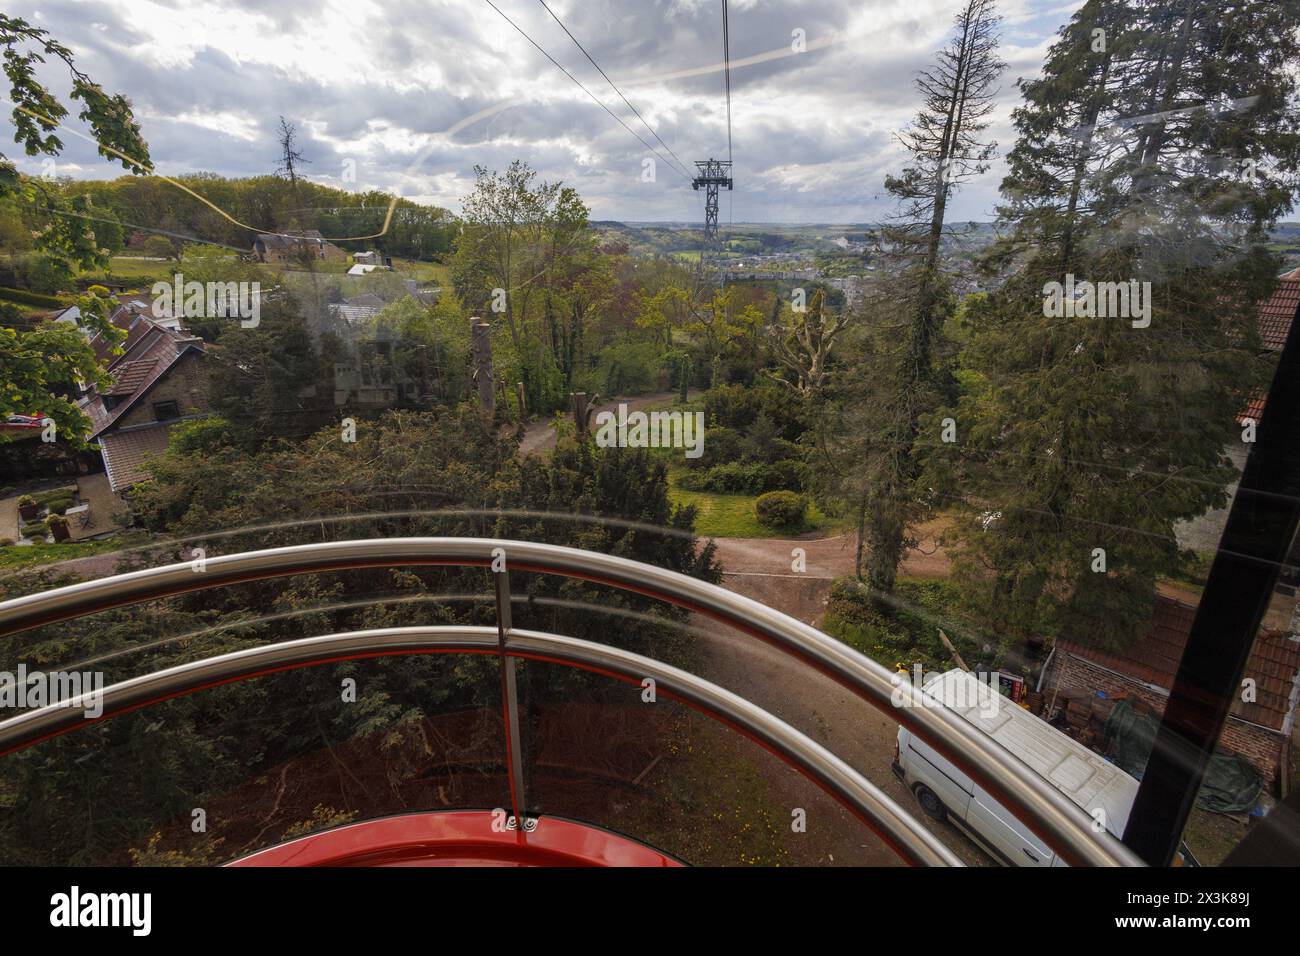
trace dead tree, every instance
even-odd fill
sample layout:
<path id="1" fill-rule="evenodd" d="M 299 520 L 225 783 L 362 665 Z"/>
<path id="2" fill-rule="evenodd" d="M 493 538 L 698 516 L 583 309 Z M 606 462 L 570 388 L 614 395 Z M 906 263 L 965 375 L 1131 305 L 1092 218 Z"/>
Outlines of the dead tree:
<path id="1" fill-rule="evenodd" d="M 296 189 L 298 181 L 298 166 L 310 163 L 297 148 L 296 139 L 296 128 L 281 115 L 277 138 L 281 151 L 281 160 L 276 172 L 287 177 Z"/>

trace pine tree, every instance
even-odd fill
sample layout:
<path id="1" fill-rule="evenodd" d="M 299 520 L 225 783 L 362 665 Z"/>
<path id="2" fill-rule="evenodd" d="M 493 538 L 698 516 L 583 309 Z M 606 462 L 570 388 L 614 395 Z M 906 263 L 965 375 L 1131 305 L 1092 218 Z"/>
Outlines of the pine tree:
<path id="1" fill-rule="evenodd" d="M 1180 566 L 1175 524 L 1223 504 L 1235 471 L 1223 449 L 1242 438 L 1235 418 L 1268 371 L 1257 353 L 1256 304 L 1269 293 L 1279 264 L 1264 246 L 1270 224 L 1291 207 L 1299 155 L 1293 70 L 1300 61 L 1297 4 L 1270 0 L 1090 0 L 1061 32 L 1039 80 L 1024 85 L 1025 104 L 1014 116 L 1019 139 L 1010 155 L 1002 226 L 1008 237 L 990 261 L 1012 269 L 1000 289 L 970 309 L 971 344 L 962 358 L 970 388 L 960 404 L 967 508 L 957 572 L 992 631 L 1005 635 L 1043 634 L 1121 644 L 1145 629 L 1158 577 Z M 1150 284 L 1144 313 L 1132 297 L 1128 315 L 1096 317 L 1102 299 L 1044 305 L 1049 283 Z"/>
<path id="2" fill-rule="evenodd" d="M 915 83 L 924 100 L 913 125 L 900 138 L 910 157 L 901 175 L 886 179 L 886 188 L 900 203 L 898 219 L 880 231 L 880 257 L 887 273 L 866 309 L 877 321 L 867 321 L 856 343 L 856 359 L 840 378 L 835 404 L 842 414 L 823 462 L 841 462 L 832 467 L 840 495 L 853 501 L 859 524 L 857 571 L 861 577 L 864 544 L 868 551 L 868 584 L 879 596 L 892 591 L 909 529 L 932 505 L 918 486 L 923 469 L 919 444 L 925 419 L 935 406 L 943 375 L 936 349 L 941 332 L 956 306 L 941 249 L 949 200 L 962 182 L 985 171 L 995 145 L 983 139 L 994 104 L 995 84 L 1005 66 L 997 56 L 999 18 L 993 0 L 967 0 L 955 20 L 956 28 L 949 45 L 939 52 L 934 66 L 920 74 Z"/>

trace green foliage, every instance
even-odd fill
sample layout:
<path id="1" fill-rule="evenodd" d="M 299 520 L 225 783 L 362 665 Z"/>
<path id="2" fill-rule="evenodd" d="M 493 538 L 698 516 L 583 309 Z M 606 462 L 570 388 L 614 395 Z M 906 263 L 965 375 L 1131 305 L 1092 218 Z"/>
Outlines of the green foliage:
<path id="1" fill-rule="evenodd" d="M 76 499 L 70 494 L 64 494 L 53 498 L 46 502 L 46 506 L 51 513 L 62 515 L 66 510 L 74 505 Z"/>
<path id="2" fill-rule="evenodd" d="M 602 349 L 597 358 L 596 368 L 581 378 L 578 383 L 589 392 L 607 396 L 635 395 L 667 389 L 669 383 L 669 373 L 664 364 L 661 349 L 652 342 L 617 341 Z"/>
<path id="3" fill-rule="evenodd" d="M 446 210 L 398 198 L 387 232 L 373 239 L 350 241 L 341 237 L 369 235 L 383 231 L 393 196 L 379 191 L 356 192 L 320 185 L 300 177 L 295 187 L 285 177 L 270 175 L 231 179 L 207 172 L 170 178 L 202 199 L 159 177 L 142 176 L 105 181 L 76 181 L 56 184 L 63 195 L 90 197 L 98 210 L 110 210 L 115 220 L 155 226 L 172 234 L 199 236 L 229 254 L 245 253 L 251 249 L 251 234 L 240 222 L 262 231 L 314 228 L 348 252 L 374 250 L 393 257 L 432 261 L 450 253 L 456 223 Z M 310 223 L 299 222 L 294 211 L 307 206 L 313 210 Z M 237 223 L 215 214 L 207 201 L 228 213 Z M 172 258 L 173 251 L 146 252 Z M 155 237 L 172 244 L 173 238 L 159 233 Z M 132 238 L 139 251 L 142 238 Z"/>
<path id="4" fill-rule="evenodd" d="M 69 111 L 37 78 L 37 66 L 50 58 L 63 62 L 72 80 L 71 98 L 83 104 L 78 118 L 90 125 L 99 153 L 140 174 L 152 168 L 147 148 L 125 97 L 109 94 L 75 66 L 71 50 L 25 20 L 0 14 L 0 38 L 15 130 L 14 141 L 21 143 L 27 156 L 58 156 L 64 144 L 55 133 Z M 88 196 L 65 197 L 58 189 L 19 174 L 13 163 L 0 153 L 0 198 L 15 197 L 30 216 L 39 221 L 33 245 L 41 252 L 42 273 L 36 287 L 43 291 L 57 291 L 77 268 L 104 267 L 107 259 L 106 244 L 97 238 L 94 224 L 101 216 Z"/>
<path id="5" fill-rule="evenodd" d="M 462 227 L 452 264 L 454 291 L 470 315 L 482 316 L 505 330 L 512 348 L 509 381 L 523 381 L 531 413 L 543 414 L 564 407 L 576 372 L 586 366 L 586 325 L 608 297 L 613 278 L 608 261 L 599 252 L 588 218 L 589 210 L 575 190 L 556 182 L 538 181 L 536 171 L 517 159 L 501 174 L 477 166 L 475 188 L 463 202 Z"/>
<path id="6" fill-rule="evenodd" d="M 948 581 L 899 581 L 892 598 L 894 606 L 887 614 L 865 584 L 852 577 L 838 578 L 832 585 L 824 625 L 826 632 L 887 667 L 921 665 L 925 671 L 944 671 L 954 666 L 949 653 L 937 636 L 941 626 L 969 665 L 994 664 L 992 660 L 981 661 L 982 651 L 962 621 L 951 619 L 952 610 L 958 604 L 954 586 Z"/>
<path id="7" fill-rule="evenodd" d="M 137 248 L 138 253 L 149 258 L 171 259 L 176 258 L 177 250 L 173 241 L 163 235 L 153 235 L 146 238 Z"/>
<path id="8" fill-rule="evenodd" d="M 293 299 L 288 294 L 268 298 L 262 305 L 259 325 L 249 329 L 236 322 L 224 321 L 219 352 L 205 363 L 209 401 L 215 414 L 226 422 L 232 439 L 250 448 L 275 438 L 299 437 L 314 431 L 337 414 L 332 395 L 325 393 L 331 354 L 318 351 L 312 334 Z"/>
<path id="9" fill-rule="evenodd" d="M 1175 535 L 1177 523 L 1223 505 L 1236 471 L 1223 449 L 1241 440 L 1235 415 L 1267 380 L 1268 366 L 1256 353 L 1258 303 L 1270 294 L 1279 264 L 1264 246 L 1269 223 L 1291 207 L 1300 174 L 1300 122 L 1293 109 L 1300 51 L 1294 6 L 1252 1 L 1221 10 L 1198 4 L 1135 4 L 1092 0 L 1079 10 L 1050 50 L 1042 79 L 1026 85 L 1007 182 L 1001 242 L 988 261 L 1010 272 L 994 292 L 968 308 L 962 365 L 971 372 L 953 414 L 965 432 L 946 456 L 970 502 L 956 533 L 964 546 L 956 564 L 966 600 L 996 633 L 1061 637 L 1118 646 L 1146 632 L 1158 578 L 1177 573 L 1182 561 Z M 1150 282 L 1147 315 L 1049 318 L 1043 305 L 1047 285 L 1070 275 L 1089 282 Z M 1246 177 L 1229 157 L 1251 157 L 1266 174 Z M 1094 51 L 1090 42 L 1095 29 L 1105 29 L 1114 42 Z M 1125 125 L 1123 117 L 1154 114 L 1151 124 Z M 1092 570 L 1098 547 L 1106 553 L 1106 571 Z M 1235 106 L 1213 111 L 1197 105 L 1228 101 Z"/>
<path id="10" fill-rule="evenodd" d="M 90 425 L 89 419 L 77 405 L 78 383 L 102 383 L 105 375 L 84 333 L 71 323 L 44 322 L 31 331 L 24 332 L 0 325 L 0 368 L 4 369 L 6 387 L 0 391 L 0 421 L 13 414 L 26 415 L 39 414 L 54 420 L 57 439 L 75 448 L 85 447 Z M 120 341 L 122 334 L 107 322 L 108 302 L 90 293 L 77 299 L 84 327 L 105 334 L 110 342 Z M 0 437 L 0 446 L 7 439 Z"/>
<path id="11" fill-rule="evenodd" d="M 762 524 L 777 529 L 783 529 L 795 527 L 803 523 L 807 512 L 808 502 L 804 496 L 788 491 L 773 491 L 759 496 L 755 502 L 755 515 Z"/>
<path id="12" fill-rule="evenodd" d="M 51 295 L 19 289 L 0 288 L 0 298 L 11 302 L 28 305 L 47 310 L 62 308 L 64 303 L 58 298 Z"/>
<path id="13" fill-rule="evenodd" d="M 43 538 L 48 534 L 49 528 L 48 518 L 40 518 L 36 520 L 25 522 L 20 530 L 22 535 L 27 538 L 36 539 Z"/>
<path id="14" fill-rule="evenodd" d="M 806 425 L 802 408 L 790 400 L 789 394 L 782 388 L 774 384 L 748 386 L 729 384 L 710 388 L 704 395 L 706 419 L 709 425 L 743 431 L 754 425 L 761 415 L 765 415 L 775 428 L 775 437 L 792 443 L 798 441 Z"/>
<path id="15" fill-rule="evenodd" d="M 364 339 L 392 342 L 391 360 L 397 373 L 409 381 L 420 382 L 436 402 L 449 403 L 459 401 L 466 392 L 470 359 L 468 325 L 460 320 L 459 309 L 451 302 L 441 302 L 435 306 L 424 306 L 408 295 L 384 307 Z"/>
<path id="16" fill-rule="evenodd" d="M 688 470 L 682 474 L 679 480 L 680 488 L 696 491 L 706 491 L 723 494 L 743 494 L 756 495 L 779 490 L 797 490 L 802 488 L 805 468 L 802 462 L 794 460 L 784 460 L 770 464 L 761 462 L 744 463 L 736 461 L 714 466 L 703 471 Z"/>

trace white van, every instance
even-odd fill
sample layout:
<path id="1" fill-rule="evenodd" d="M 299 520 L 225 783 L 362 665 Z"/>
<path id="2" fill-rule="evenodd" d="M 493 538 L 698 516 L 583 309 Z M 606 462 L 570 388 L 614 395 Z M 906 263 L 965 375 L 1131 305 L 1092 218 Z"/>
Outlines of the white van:
<path id="1" fill-rule="evenodd" d="M 1139 784 L 1137 780 L 1057 729 L 990 688 L 973 674 L 956 669 L 929 679 L 924 686 L 928 696 L 944 702 L 1011 752 L 1101 823 L 1116 837 L 1122 837 Z M 914 795 L 924 812 L 935 820 L 950 820 L 1002 863 L 1019 866 L 1068 866 L 1032 831 L 965 774 L 917 736 L 900 725 L 892 770 Z M 1178 863 L 1196 865 L 1185 846 Z"/>

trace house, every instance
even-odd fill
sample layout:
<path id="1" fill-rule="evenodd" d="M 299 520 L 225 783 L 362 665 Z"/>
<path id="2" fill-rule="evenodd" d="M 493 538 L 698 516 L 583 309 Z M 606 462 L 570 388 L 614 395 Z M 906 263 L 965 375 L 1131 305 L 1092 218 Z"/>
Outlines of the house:
<path id="1" fill-rule="evenodd" d="M 1280 353 L 1285 343 L 1292 324 L 1300 312 L 1300 268 L 1282 275 L 1272 296 L 1260 306 L 1258 327 L 1262 347 L 1266 352 Z M 1199 517 L 1177 525 L 1175 531 L 1180 547 L 1206 551 L 1216 549 L 1237 486 L 1235 482 L 1229 488 L 1229 502 L 1223 509 L 1215 509 Z M 1263 395 L 1257 395 L 1237 415 L 1238 423 L 1244 425 L 1248 419 L 1258 425 L 1266 403 Z M 1241 473 L 1244 469 L 1249 447 L 1245 442 L 1234 441 L 1223 451 Z M 1300 547 L 1293 550 L 1293 557 L 1300 557 Z M 1288 582 L 1288 586 L 1300 584 L 1298 580 Z"/>
<path id="2" fill-rule="evenodd" d="M 347 259 L 347 253 L 324 238 L 318 230 L 296 230 L 283 233 L 266 233 L 257 235 L 252 244 L 252 252 L 259 262 L 294 262 L 308 260 L 343 261 Z"/>
<path id="3" fill-rule="evenodd" d="M 105 388 L 90 388 L 79 404 L 92 422 L 91 439 L 99 444 L 111 489 L 117 494 L 149 476 L 145 459 L 166 449 L 173 425 L 204 416 L 209 410 L 202 373 L 205 348 L 203 341 L 178 328 L 170 328 L 129 307 L 120 307 L 113 315 L 114 324 L 128 332 L 120 355 L 111 356 L 111 347 L 98 336 L 90 344 L 110 360 L 106 370 L 111 381 Z"/>
<path id="4" fill-rule="evenodd" d="M 434 305 L 440 297 L 442 291 L 440 287 L 434 286 L 421 287 L 416 280 L 404 278 L 403 282 L 408 294 L 422 305 Z"/>
<path id="5" fill-rule="evenodd" d="M 332 303 L 328 305 L 329 314 L 336 320 L 341 320 L 349 330 L 361 328 L 378 316 L 387 303 L 379 295 L 372 293 L 365 293 L 360 295 L 346 298 L 340 303 Z"/>
<path id="6" fill-rule="evenodd" d="M 371 250 L 370 251 L 358 252 L 354 253 L 352 257 L 354 264 L 359 265 L 363 265 L 378 266 L 383 264 L 382 258 L 377 251 Z"/>
<path id="7" fill-rule="evenodd" d="M 1125 697 L 1141 699 L 1158 715 L 1162 715 L 1195 618 L 1196 608 L 1161 595 L 1157 602 L 1148 634 L 1121 651 L 1106 650 L 1066 641 L 1057 641 L 1041 685 L 1046 696 Z M 1269 787 L 1276 777 L 1284 746 L 1288 745 L 1300 699 L 1300 638 L 1283 630 L 1262 629 L 1252 648 L 1244 676 L 1255 681 L 1255 701 L 1235 700 L 1219 741 L 1223 748 L 1241 755 L 1260 772 Z"/>

